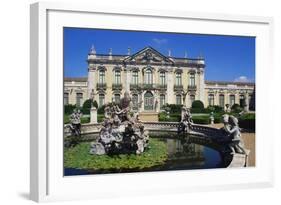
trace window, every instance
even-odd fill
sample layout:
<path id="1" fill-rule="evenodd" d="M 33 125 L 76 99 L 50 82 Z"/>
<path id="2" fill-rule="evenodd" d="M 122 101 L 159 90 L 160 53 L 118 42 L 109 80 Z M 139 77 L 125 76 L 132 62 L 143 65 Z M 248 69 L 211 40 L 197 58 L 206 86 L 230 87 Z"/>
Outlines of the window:
<path id="1" fill-rule="evenodd" d="M 68 105 L 69 103 L 69 93 L 64 93 L 64 105 Z"/>
<path id="2" fill-rule="evenodd" d="M 104 84 L 105 82 L 105 71 L 104 70 L 100 70 L 99 73 L 99 82 L 100 84 Z"/>
<path id="3" fill-rule="evenodd" d="M 166 84 L 165 73 L 166 72 L 160 72 L 160 85 L 165 85 Z"/>
<path id="4" fill-rule="evenodd" d="M 133 94 L 132 97 L 133 110 L 138 110 L 138 95 L 137 94 Z"/>
<path id="5" fill-rule="evenodd" d="M 105 103 L 105 98 L 104 94 L 99 94 L 99 107 L 103 106 Z"/>
<path id="6" fill-rule="evenodd" d="M 76 93 L 76 105 L 77 107 L 81 107 L 83 102 L 82 103 L 83 97 L 83 93 Z"/>
<path id="7" fill-rule="evenodd" d="M 235 103 L 235 95 L 230 95 L 230 107 L 234 105 Z"/>
<path id="8" fill-rule="evenodd" d="M 250 105 L 252 97 L 252 95 L 249 95 L 248 98 L 248 104 Z"/>
<path id="9" fill-rule="evenodd" d="M 121 71 L 119 70 L 115 70 L 115 79 L 114 80 L 115 84 L 121 84 Z"/>
<path id="10" fill-rule="evenodd" d="M 190 86 L 195 86 L 195 73 L 190 73 Z"/>
<path id="11" fill-rule="evenodd" d="M 160 97 L 160 107 L 162 110 L 162 108 L 165 104 L 165 95 L 161 94 Z"/>
<path id="12" fill-rule="evenodd" d="M 152 84 L 152 71 L 149 69 L 145 71 L 145 83 L 148 84 Z"/>
<path id="13" fill-rule="evenodd" d="M 219 106 L 223 108 L 224 108 L 225 105 L 224 100 L 224 96 L 225 95 L 221 94 L 219 96 Z"/>
<path id="14" fill-rule="evenodd" d="M 244 107 L 246 103 L 245 100 L 245 96 L 244 95 L 240 95 L 240 97 L 239 101 L 240 107 Z"/>
<path id="15" fill-rule="evenodd" d="M 138 83 L 138 71 L 133 71 L 132 74 L 132 84 L 137 85 Z"/>
<path id="16" fill-rule="evenodd" d="M 178 86 L 182 85 L 182 80 L 181 73 L 176 73 L 176 85 Z"/>
<path id="17" fill-rule="evenodd" d="M 120 94 L 115 94 L 114 97 L 114 102 L 117 104 L 121 103 L 120 102 Z"/>
<path id="18" fill-rule="evenodd" d="M 208 96 L 208 100 L 209 106 L 214 106 L 214 94 L 209 94 Z"/>
<path id="19" fill-rule="evenodd" d="M 153 110 L 154 104 L 153 105 L 154 101 L 154 98 L 152 93 L 148 91 L 148 93 L 147 91 L 144 95 L 144 109 L 147 110 Z"/>
<path id="20" fill-rule="evenodd" d="M 181 99 L 181 95 L 176 95 L 176 104 L 181 105 L 182 104 Z"/>
<path id="21" fill-rule="evenodd" d="M 191 106 L 192 104 L 195 100 L 195 95 L 190 95 L 190 98 Z"/>

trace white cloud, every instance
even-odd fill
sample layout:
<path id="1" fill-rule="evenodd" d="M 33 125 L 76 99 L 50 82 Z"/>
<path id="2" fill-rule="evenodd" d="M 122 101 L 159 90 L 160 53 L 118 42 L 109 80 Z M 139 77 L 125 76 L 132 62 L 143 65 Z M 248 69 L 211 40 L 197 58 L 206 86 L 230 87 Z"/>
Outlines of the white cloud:
<path id="1" fill-rule="evenodd" d="M 152 41 L 158 45 L 160 46 L 161 45 L 168 43 L 168 40 L 164 38 L 153 38 Z"/>
<path id="2" fill-rule="evenodd" d="M 245 76 L 241 76 L 237 78 L 233 81 L 236 82 L 250 82 L 252 81 Z"/>

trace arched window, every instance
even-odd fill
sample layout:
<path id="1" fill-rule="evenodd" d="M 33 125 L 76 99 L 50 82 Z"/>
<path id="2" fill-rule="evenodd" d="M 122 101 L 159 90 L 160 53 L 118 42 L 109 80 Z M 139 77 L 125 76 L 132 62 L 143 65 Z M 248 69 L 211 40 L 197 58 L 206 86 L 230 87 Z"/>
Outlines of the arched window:
<path id="1" fill-rule="evenodd" d="M 214 106 L 214 94 L 209 94 L 208 96 L 208 100 L 209 106 Z"/>
<path id="2" fill-rule="evenodd" d="M 138 83 L 138 71 L 133 71 L 132 74 L 132 84 L 137 85 Z"/>
<path id="3" fill-rule="evenodd" d="M 64 93 L 64 105 L 68 105 L 69 103 L 69 93 Z"/>
<path id="4" fill-rule="evenodd" d="M 144 95 L 144 109 L 147 110 L 153 110 L 154 105 L 153 107 L 154 100 L 153 95 L 152 93 L 148 91 L 148 93 L 147 91 Z"/>
<path id="5" fill-rule="evenodd" d="M 115 70 L 115 74 L 114 83 L 117 84 L 121 84 L 121 71 L 119 70 Z"/>
<path id="6" fill-rule="evenodd" d="M 160 96 L 160 108 L 162 108 L 165 104 L 166 103 L 165 100 L 165 96 L 166 95 L 162 94 Z"/>
<path id="7" fill-rule="evenodd" d="M 105 103 L 105 95 L 103 94 L 99 94 L 99 105 L 98 106 L 100 107 L 104 105 Z"/>
<path id="8" fill-rule="evenodd" d="M 145 83 L 148 84 L 152 84 L 153 81 L 152 76 L 152 71 L 149 69 L 148 68 L 145 72 Z"/>
<path id="9" fill-rule="evenodd" d="M 182 85 L 182 77 L 181 73 L 177 72 L 176 75 L 176 85 L 178 86 Z"/>
<path id="10" fill-rule="evenodd" d="M 159 77 L 160 75 L 160 85 L 165 85 L 166 84 L 166 80 L 165 75 L 166 77 L 165 72 L 161 71 L 163 72 L 160 72 Z"/>
<path id="11" fill-rule="evenodd" d="M 177 105 L 181 105 L 182 103 L 182 96 L 180 95 L 176 95 L 176 103 Z"/>
<path id="12" fill-rule="evenodd" d="M 234 105 L 235 103 L 235 95 L 230 95 L 229 97 L 230 101 L 229 105 L 230 103 L 230 107 Z"/>
<path id="13" fill-rule="evenodd" d="M 81 107 L 83 104 L 82 105 L 83 101 L 83 93 L 76 93 L 76 105 L 77 107 Z"/>
<path id="14" fill-rule="evenodd" d="M 120 102 L 120 94 L 114 94 L 114 102 L 117 104 L 121 103 Z"/>
<path id="15" fill-rule="evenodd" d="M 195 73 L 191 72 L 193 73 L 190 73 L 190 86 L 195 86 Z"/>
<path id="16" fill-rule="evenodd" d="M 105 70 L 100 70 L 99 73 L 99 83 L 101 84 L 105 84 Z"/>
<path id="17" fill-rule="evenodd" d="M 225 95 L 221 94 L 219 96 L 219 106 L 223 108 L 224 108 L 225 104 L 224 100 L 224 96 Z"/>

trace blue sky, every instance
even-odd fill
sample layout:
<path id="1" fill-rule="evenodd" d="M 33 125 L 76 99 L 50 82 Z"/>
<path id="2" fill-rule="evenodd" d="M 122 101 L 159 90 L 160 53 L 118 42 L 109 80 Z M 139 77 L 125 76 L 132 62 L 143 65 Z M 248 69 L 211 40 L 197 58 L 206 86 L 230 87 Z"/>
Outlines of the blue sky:
<path id="1" fill-rule="evenodd" d="M 230 36 L 212 35 L 188 34 L 152 32 L 129 31 L 111 30 L 89 29 L 71 28 L 64 28 L 64 72 L 66 77 L 87 77 L 87 55 L 92 45 L 95 46 L 97 53 L 103 54 L 107 54 L 111 47 L 113 54 L 126 54 L 129 46 L 132 54 L 147 46 L 151 46 L 163 54 L 167 56 L 170 49 L 172 56 L 179 57 L 183 57 L 186 51 L 189 58 L 196 58 L 201 54 L 204 56 L 206 65 L 205 74 L 205 80 L 240 81 L 244 82 L 247 81 L 255 82 L 255 37 Z"/>

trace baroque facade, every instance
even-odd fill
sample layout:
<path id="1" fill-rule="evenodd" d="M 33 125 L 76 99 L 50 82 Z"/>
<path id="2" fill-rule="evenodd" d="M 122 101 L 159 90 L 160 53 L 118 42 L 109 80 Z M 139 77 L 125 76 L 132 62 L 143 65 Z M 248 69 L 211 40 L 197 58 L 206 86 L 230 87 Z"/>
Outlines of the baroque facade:
<path id="1" fill-rule="evenodd" d="M 64 78 L 64 104 L 76 104 L 79 108 L 86 99 L 92 98 L 97 101 L 99 106 L 110 102 L 119 102 L 125 91 L 129 92 L 132 98 L 133 110 L 141 112 L 159 112 L 165 103 L 172 104 L 182 104 L 190 108 L 193 100 L 199 100 L 203 102 L 205 107 L 212 105 L 218 105 L 225 108 L 227 104 L 231 106 L 234 104 L 244 104 L 247 110 L 256 85 L 253 83 L 229 82 L 213 81 L 206 81 L 204 76 L 205 72 L 205 61 L 204 57 L 192 58 L 183 57 L 185 58 L 172 57 L 170 51 L 167 57 L 151 47 L 147 47 L 131 55 L 129 48 L 127 55 L 113 55 L 112 50 L 107 54 L 97 54 L 93 46 L 88 55 L 88 76 L 84 78 Z"/>

